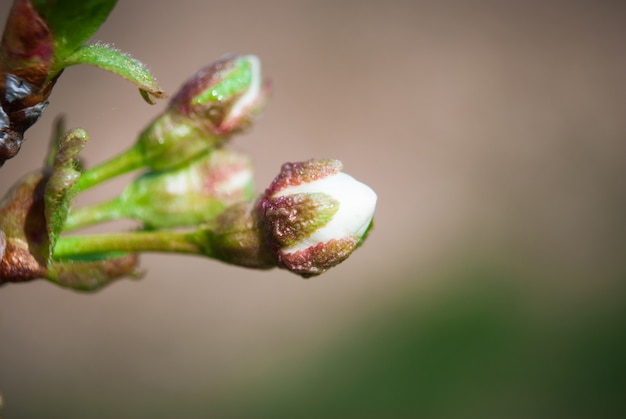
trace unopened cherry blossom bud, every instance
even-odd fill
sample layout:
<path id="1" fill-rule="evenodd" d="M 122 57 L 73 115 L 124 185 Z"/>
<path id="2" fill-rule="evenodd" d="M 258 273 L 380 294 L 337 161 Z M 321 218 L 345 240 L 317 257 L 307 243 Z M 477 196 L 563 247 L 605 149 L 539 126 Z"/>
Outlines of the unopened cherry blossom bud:
<path id="1" fill-rule="evenodd" d="M 258 58 L 251 55 L 229 56 L 199 71 L 186 82 L 172 99 L 167 109 L 146 127 L 132 147 L 114 158 L 84 172 L 75 187 L 75 191 L 83 191 L 116 176 L 138 169 L 145 168 L 155 171 L 176 169 L 220 147 L 231 135 L 248 127 L 256 115 L 261 111 L 269 92 L 269 85 L 263 82 Z"/>
<path id="2" fill-rule="evenodd" d="M 230 205 L 242 201 L 251 201 L 254 197 L 252 160 L 246 155 L 223 149 L 218 149 L 178 169 L 145 173 L 129 184 L 120 196 L 106 202 L 73 210 L 66 222 L 64 229 L 68 230 L 99 222 L 120 218 L 130 218 L 141 222 L 146 227 L 151 229 L 192 226 L 204 223 L 214 218 Z"/>
<path id="3" fill-rule="evenodd" d="M 359 246 L 371 227 L 377 198 L 372 189 L 341 171 L 342 163 L 336 160 L 322 160 L 286 164 L 282 166 L 281 173 L 276 177 L 259 202 L 259 210 L 277 253 L 279 266 L 306 277 L 320 274 L 344 260 Z"/>
<path id="4" fill-rule="evenodd" d="M 234 265 L 263 269 L 279 266 L 305 277 L 318 275 L 345 260 L 363 241 L 371 228 L 377 197 L 372 189 L 341 171 L 342 165 L 337 159 L 284 164 L 280 173 L 261 197 L 255 202 L 235 204 L 227 209 L 211 223 L 198 230 L 193 241 L 203 249 L 199 252 Z"/>
<path id="5" fill-rule="evenodd" d="M 269 88 L 262 81 L 260 63 L 256 55 L 229 56 L 199 71 L 186 82 L 172 99 L 166 111 L 149 125 L 141 134 L 137 145 L 144 157 L 145 164 L 153 169 L 159 170 L 173 168 L 219 146 L 230 134 L 243 130 L 249 126 L 254 116 L 258 114 L 265 103 Z"/>
<path id="6" fill-rule="evenodd" d="M 170 108 L 177 110 L 182 115 L 201 120 L 208 130 L 213 133 L 224 135 L 246 128 L 249 124 L 253 116 L 257 114 L 265 103 L 270 86 L 262 81 L 260 60 L 255 55 L 230 55 L 199 71 L 182 87 L 170 103 Z"/>

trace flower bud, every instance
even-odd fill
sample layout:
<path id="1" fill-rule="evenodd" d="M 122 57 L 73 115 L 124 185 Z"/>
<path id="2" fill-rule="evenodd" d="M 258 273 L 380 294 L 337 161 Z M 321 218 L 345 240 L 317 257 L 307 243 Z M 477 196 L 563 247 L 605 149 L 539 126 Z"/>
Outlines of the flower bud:
<path id="1" fill-rule="evenodd" d="M 218 149 L 180 168 L 164 171 L 148 172 L 135 179 L 117 198 L 104 203 L 73 210 L 66 222 L 65 229 L 73 229 L 95 222 L 100 222 L 118 218 L 130 218 L 142 222 L 146 228 L 152 229 L 191 226 L 204 223 L 214 218 L 227 207 L 237 202 L 251 200 L 254 196 L 252 161 L 248 156 L 223 149 Z"/>
<path id="2" fill-rule="evenodd" d="M 284 164 L 279 175 L 275 179 L 259 202 L 259 210 L 277 253 L 279 265 L 291 271 L 306 277 L 317 275 L 322 273 L 346 259 L 362 241 L 371 227 L 377 196 L 372 189 L 341 171 L 342 165 L 337 159 Z"/>
<path id="3" fill-rule="evenodd" d="M 282 166 L 281 172 L 262 196 L 255 202 L 242 202 L 231 206 L 210 223 L 203 226 L 198 230 L 195 241 L 202 249 L 203 254 L 236 265 L 259 269 L 265 269 L 278 266 L 287 269 L 304 277 L 318 275 L 343 261 L 362 243 L 371 227 L 377 198 L 372 189 L 341 172 L 342 165 L 337 159 L 296 163 L 288 163 Z"/>
<path id="4" fill-rule="evenodd" d="M 269 87 L 262 80 L 259 60 L 255 55 L 229 56 L 197 72 L 179 91 L 172 99 L 166 111 L 149 125 L 142 133 L 138 143 L 147 165 L 153 169 L 159 170 L 173 168 L 217 147 L 231 134 L 243 130 L 251 124 L 253 116 L 259 113 L 267 98 Z"/>
<path id="5" fill-rule="evenodd" d="M 179 91 L 171 100 L 170 107 L 175 109 L 181 114 L 196 119 L 202 120 L 209 131 L 222 135 L 228 134 L 242 129 L 249 125 L 252 117 L 260 111 L 266 100 L 269 88 L 268 84 L 263 82 L 261 74 L 261 67 L 259 59 L 253 55 L 240 56 L 230 55 L 196 73 Z"/>
<path id="6" fill-rule="evenodd" d="M 215 217 L 228 206 L 243 200 L 250 200 L 254 196 L 252 163 L 249 156 L 221 149 L 213 152 L 189 165 L 175 170 L 159 172 L 150 172 L 141 176 L 128 186 L 121 196 L 119 204 L 126 216 L 140 220 L 148 228 L 161 228 L 197 225 Z"/>

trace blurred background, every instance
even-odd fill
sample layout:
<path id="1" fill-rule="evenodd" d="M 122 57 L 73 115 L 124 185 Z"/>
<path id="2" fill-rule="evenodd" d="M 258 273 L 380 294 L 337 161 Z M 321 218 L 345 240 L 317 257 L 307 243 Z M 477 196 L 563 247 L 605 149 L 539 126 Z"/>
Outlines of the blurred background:
<path id="1" fill-rule="evenodd" d="M 348 261 L 320 277 L 306 281 L 285 271 L 256 272 L 194 257 L 147 254 L 141 258 L 146 274 L 142 280 L 122 280 L 94 294 L 80 294 L 43 281 L 3 286 L 0 290 L 0 413 L 9 418 L 55 417 L 72 418 L 208 418 L 617 417 L 626 414 L 626 297 L 624 293 L 626 236 L 626 53 L 626 7 L 619 1 L 378 1 L 276 0 L 152 1 L 120 1 L 94 40 L 111 43 L 146 63 L 170 95 L 199 68 L 230 52 L 257 54 L 274 88 L 269 106 L 251 131 L 233 141 L 232 147 L 254 155 L 259 191 L 267 187 L 283 162 L 330 157 L 342 160 L 346 171 L 378 192 L 376 227 L 366 242 Z M 19 177 L 41 166 L 55 117 L 65 113 L 69 127 L 85 127 L 91 138 L 82 156 L 90 166 L 124 150 L 167 102 L 147 106 L 130 83 L 93 67 L 67 69 L 55 89 L 43 118 L 29 131 L 21 153 L 0 170 L 1 195 Z M 128 177 L 98 188 L 77 203 L 95 202 L 120 192 Z M 0 4 L 0 21 L 5 21 L 11 1 Z"/>

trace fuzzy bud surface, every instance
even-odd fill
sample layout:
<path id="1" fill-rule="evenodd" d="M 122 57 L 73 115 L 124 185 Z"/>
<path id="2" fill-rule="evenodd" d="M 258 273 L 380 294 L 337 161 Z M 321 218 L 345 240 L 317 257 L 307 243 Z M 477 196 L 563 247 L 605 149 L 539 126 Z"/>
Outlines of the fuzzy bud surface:
<path id="1" fill-rule="evenodd" d="M 279 266 L 306 277 L 318 275 L 345 260 L 363 241 L 371 227 L 377 199 L 375 192 L 367 186 L 341 171 L 343 165 L 337 160 L 315 160 L 298 163 L 286 163 L 258 203 L 258 209 L 264 225 L 276 250 Z"/>

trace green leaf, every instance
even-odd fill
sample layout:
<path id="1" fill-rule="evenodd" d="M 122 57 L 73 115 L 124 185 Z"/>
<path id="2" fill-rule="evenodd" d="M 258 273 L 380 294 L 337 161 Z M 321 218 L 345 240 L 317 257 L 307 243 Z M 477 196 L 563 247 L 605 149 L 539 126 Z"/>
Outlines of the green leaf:
<path id="1" fill-rule="evenodd" d="M 54 160 L 51 174 L 46 186 L 44 195 L 46 227 L 49 240 L 49 246 L 47 259 L 50 260 L 54 246 L 62 230 L 69 211 L 74 194 L 73 187 L 80 177 L 79 165 L 77 156 L 88 140 L 87 133 L 81 129 L 75 129 L 68 132 L 60 141 L 58 147 Z"/>
<path id="2" fill-rule="evenodd" d="M 123 52 L 104 44 L 96 44 L 94 45 L 85 45 L 79 48 L 70 55 L 66 57 L 60 65 L 64 68 L 72 65 L 83 64 L 92 65 L 114 73 L 124 78 L 133 83 L 139 88 L 142 95 L 147 102 L 153 104 L 149 97 L 161 98 L 165 97 L 165 93 L 158 85 L 154 77 L 145 66 L 144 64 Z"/>
<path id="3" fill-rule="evenodd" d="M 56 58 L 62 60 L 73 52 L 90 38 L 99 28 L 107 18 L 118 0 L 31 0 L 32 5 L 45 20 L 53 34 L 56 50 Z"/>

